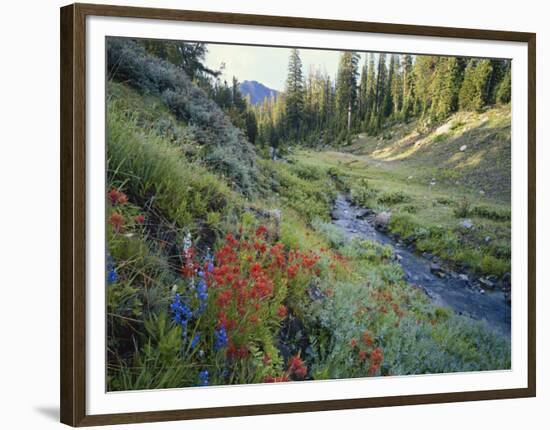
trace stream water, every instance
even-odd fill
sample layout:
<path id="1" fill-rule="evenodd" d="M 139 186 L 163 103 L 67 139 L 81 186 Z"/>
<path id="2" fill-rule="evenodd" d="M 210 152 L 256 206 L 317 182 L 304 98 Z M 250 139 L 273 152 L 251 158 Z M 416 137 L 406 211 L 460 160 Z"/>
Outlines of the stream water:
<path id="1" fill-rule="evenodd" d="M 406 281 L 419 287 L 439 306 L 449 307 L 459 314 L 464 314 L 478 320 L 484 320 L 495 330 L 509 337 L 511 326 L 511 307 L 506 302 L 504 294 L 501 290 L 490 291 L 486 289 L 483 293 L 479 290 L 472 288 L 469 280 L 462 279 L 456 274 L 450 273 L 443 278 L 432 273 L 431 269 L 432 261 L 425 257 L 417 254 L 389 236 L 377 230 L 365 214 L 365 209 L 354 206 L 345 196 L 339 195 L 335 202 L 332 215 L 334 224 L 342 229 L 347 238 L 358 237 L 393 247 L 396 259 L 403 269 Z"/>

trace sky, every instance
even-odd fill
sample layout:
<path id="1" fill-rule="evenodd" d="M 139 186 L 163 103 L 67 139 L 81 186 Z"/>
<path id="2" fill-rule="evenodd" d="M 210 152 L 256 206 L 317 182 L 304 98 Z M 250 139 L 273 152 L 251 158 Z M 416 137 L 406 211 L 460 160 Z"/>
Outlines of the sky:
<path id="1" fill-rule="evenodd" d="M 230 82 L 235 75 L 240 82 L 247 80 L 255 80 L 272 89 L 283 91 L 286 78 L 290 48 L 280 48 L 249 46 L 214 44 L 207 44 L 208 52 L 205 59 L 206 65 L 214 70 L 218 70 L 221 64 L 225 62 L 225 70 L 220 79 Z M 328 73 L 333 81 L 336 76 L 340 52 L 336 51 L 304 49 L 299 50 L 304 76 L 307 76 L 311 66 L 314 70 L 319 69 Z M 361 67 L 364 60 L 365 54 L 362 54 Z"/>

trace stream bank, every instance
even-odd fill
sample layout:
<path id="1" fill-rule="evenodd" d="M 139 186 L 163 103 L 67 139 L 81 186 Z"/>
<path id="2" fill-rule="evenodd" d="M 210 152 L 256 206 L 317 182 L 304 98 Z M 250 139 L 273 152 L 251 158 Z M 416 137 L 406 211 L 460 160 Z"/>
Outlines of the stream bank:
<path id="1" fill-rule="evenodd" d="M 485 320 L 490 327 L 500 333 L 510 337 L 511 325 L 511 307 L 507 304 L 505 294 L 500 290 L 482 290 L 474 288 L 468 277 L 463 274 L 455 274 L 451 271 L 438 271 L 438 265 L 425 256 L 417 254 L 403 244 L 384 233 L 376 229 L 372 222 L 366 214 L 366 209 L 354 206 L 344 195 L 338 195 L 335 201 L 332 214 L 333 224 L 339 227 L 348 239 L 359 238 L 391 246 L 393 250 L 396 262 L 402 267 L 404 274 L 404 279 L 424 291 L 436 305 L 453 309 L 456 313 L 466 315 L 477 320 Z"/>

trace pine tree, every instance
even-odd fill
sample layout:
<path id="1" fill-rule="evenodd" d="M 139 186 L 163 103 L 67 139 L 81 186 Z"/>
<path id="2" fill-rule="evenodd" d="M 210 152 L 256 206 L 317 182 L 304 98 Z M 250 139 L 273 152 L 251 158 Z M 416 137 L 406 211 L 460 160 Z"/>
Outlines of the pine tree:
<path id="1" fill-rule="evenodd" d="M 345 128 L 349 131 L 351 129 L 353 114 L 354 116 L 357 100 L 357 85 L 359 56 L 353 52 L 341 52 L 336 85 L 336 104 L 338 117 L 341 123 L 345 124 Z"/>
<path id="2" fill-rule="evenodd" d="M 433 89 L 432 102 L 430 110 L 430 119 L 435 122 L 442 121 L 448 117 L 450 113 L 456 111 L 458 103 L 458 95 L 460 87 L 460 71 L 458 62 L 456 57 L 442 57 L 437 60 L 436 68 L 433 77 Z"/>
<path id="3" fill-rule="evenodd" d="M 302 71 L 302 65 L 298 49 L 292 49 L 290 55 L 288 67 L 288 72 L 285 89 L 285 107 L 287 124 L 292 138 L 297 139 L 300 134 L 301 120 L 302 122 L 304 111 L 304 83 Z"/>
<path id="4" fill-rule="evenodd" d="M 390 60 L 388 71 L 387 79 L 385 83 L 384 93 L 384 97 L 382 105 L 382 115 L 384 119 L 388 117 L 392 114 L 393 108 L 393 95 L 392 91 L 394 75 L 395 75 L 396 60 L 395 55 L 391 55 Z"/>
<path id="5" fill-rule="evenodd" d="M 367 110 L 367 106 L 368 84 L 367 86 L 368 78 L 368 70 L 367 59 L 366 57 L 362 68 L 361 73 L 359 88 L 359 95 L 358 99 L 359 101 L 358 114 L 360 118 L 364 118 Z"/>
<path id="6" fill-rule="evenodd" d="M 403 77 L 400 68 L 400 59 L 398 55 L 395 55 L 393 76 L 391 88 L 390 89 L 392 96 L 393 105 L 392 110 L 392 114 L 398 117 L 402 109 L 403 101 Z"/>
<path id="7" fill-rule="evenodd" d="M 246 109 L 246 103 L 244 98 L 243 98 L 239 88 L 239 83 L 236 77 L 233 77 L 231 92 L 232 102 L 233 105 L 239 113 Z"/>
<path id="8" fill-rule="evenodd" d="M 501 82 L 497 85 L 496 96 L 496 101 L 503 104 L 511 102 L 511 68 L 508 67 L 503 77 Z"/>
<path id="9" fill-rule="evenodd" d="M 402 71 L 403 91 L 401 115 L 404 121 L 407 121 L 412 113 L 414 102 L 413 63 L 412 56 L 408 54 L 404 54 L 402 61 Z"/>
<path id="10" fill-rule="evenodd" d="M 364 118 L 367 128 L 370 128 L 369 124 L 375 115 L 376 82 L 375 65 L 374 54 L 370 53 L 369 56 L 368 66 L 367 85 L 367 92 L 366 103 L 365 116 Z"/>
<path id="11" fill-rule="evenodd" d="M 425 118 L 429 112 L 431 107 L 433 95 L 434 94 L 433 87 L 434 82 L 433 77 L 438 59 L 438 57 L 432 56 L 417 56 L 413 69 L 413 75 L 415 91 L 415 103 L 413 112 L 418 114 L 421 118 Z"/>
<path id="12" fill-rule="evenodd" d="M 464 110 L 479 111 L 486 105 L 489 100 L 490 92 L 490 78 L 492 70 L 492 66 L 490 60 L 485 60 L 470 59 L 464 73 L 464 79 L 459 94 L 459 107 Z"/>

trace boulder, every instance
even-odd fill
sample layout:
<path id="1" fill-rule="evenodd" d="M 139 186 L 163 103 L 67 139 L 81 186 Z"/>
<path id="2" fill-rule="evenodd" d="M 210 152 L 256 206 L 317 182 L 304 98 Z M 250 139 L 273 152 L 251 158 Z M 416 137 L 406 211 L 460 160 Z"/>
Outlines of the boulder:
<path id="1" fill-rule="evenodd" d="M 445 272 L 439 264 L 435 263 L 431 263 L 430 266 L 430 272 L 440 277 L 445 277 Z"/>
<path id="2" fill-rule="evenodd" d="M 488 289 L 494 289 L 495 287 L 495 283 L 490 280 L 486 278 L 479 278 L 479 282 L 482 286 L 483 288 Z"/>
<path id="3" fill-rule="evenodd" d="M 387 228 L 388 225 L 391 219 L 392 214 L 388 211 L 384 211 L 377 214 L 373 222 L 375 227 L 380 228 Z"/>
<path id="4" fill-rule="evenodd" d="M 460 227 L 465 229 L 469 229 L 473 228 L 474 225 L 471 219 L 467 218 L 460 221 L 459 225 Z"/>

